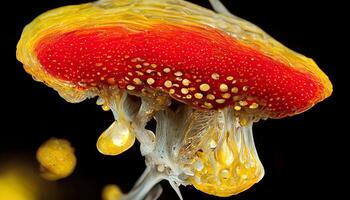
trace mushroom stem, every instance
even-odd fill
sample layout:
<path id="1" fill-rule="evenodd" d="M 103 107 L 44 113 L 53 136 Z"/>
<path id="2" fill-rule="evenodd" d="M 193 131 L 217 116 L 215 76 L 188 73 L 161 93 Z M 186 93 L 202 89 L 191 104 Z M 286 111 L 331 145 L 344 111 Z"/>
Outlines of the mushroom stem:
<path id="1" fill-rule="evenodd" d="M 207 193 L 219 196 L 230 196 L 246 190 L 261 179 L 265 173 L 256 151 L 252 131 L 252 126 L 256 119 L 248 114 L 244 115 L 229 107 L 217 110 L 200 110 L 181 103 L 173 106 L 176 110 L 171 109 L 167 98 L 160 93 L 153 92 L 151 96 L 144 95 L 139 99 L 131 97 L 130 93 L 114 90 L 107 92 L 110 96 L 105 96 L 107 102 L 117 120 L 118 128 L 114 127 L 112 133 L 121 132 L 122 127 L 127 127 L 128 133 L 136 136 L 140 143 L 140 150 L 145 159 L 147 167 L 144 173 L 135 184 L 130 192 L 122 196 L 122 199 L 155 199 L 159 197 L 161 189 L 150 190 L 163 179 L 168 180 L 178 195 L 182 199 L 178 186 L 193 184 L 197 189 Z M 157 122 L 155 134 L 144 127 L 153 117 Z M 124 151 L 129 148 L 131 143 L 125 143 Z M 104 144 L 109 149 L 114 150 L 116 149 Z M 112 152 L 122 152 L 119 148 L 117 151 Z"/>
<path id="2" fill-rule="evenodd" d="M 144 155 L 149 153 L 152 152 L 155 146 L 155 136 L 153 132 L 144 128 L 149 120 L 153 117 L 155 110 L 154 106 L 150 102 L 148 99 L 142 97 L 141 102 L 142 100 L 141 105 L 138 112 L 134 118 L 133 121 L 133 126 L 135 130 L 136 136 L 138 140 L 140 143 L 141 154 Z"/>
<path id="3" fill-rule="evenodd" d="M 151 197 L 148 199 L 154 199 L 158 198 L 159 194 L 159 189 L 153 190 L 151 190 L 154 186 L 162 180 L 164 179 L 164 175 L 160 173 L 155 169 L 151 167 L 147 167 L 144 173 L 134 186 L 130 192 L 126 194 L 122 195 L 121 200 L 143 200 L 146 196 L 147 194 L 147 197 Z M 151 192 L 151 193 L 148 192 L 152 191 Z"/>

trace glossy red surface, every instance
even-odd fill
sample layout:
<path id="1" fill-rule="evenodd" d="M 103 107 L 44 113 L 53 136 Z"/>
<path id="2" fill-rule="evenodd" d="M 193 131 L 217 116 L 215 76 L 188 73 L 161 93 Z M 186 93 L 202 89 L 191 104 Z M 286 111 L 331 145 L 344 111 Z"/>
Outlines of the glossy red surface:
<path id="1" fill-rule="evenodd" d="M 147 87 L 167 92 L 174 98 L 182 102 L 201 108 L 215 109 L 231 105 L 240 106 L 246 108 L 256 109 L 254 103 L 271 117 L 280 117 L 302 111 L 308 108 L 320 94 L 321 86 L 312 75 L 298 71 L 275 59 L 245 45 L 224 33 L 211 28 L 159 25 L 149 30 L 133 32 L 121 27 L 92 28 L 48 36 L 40 41 L 36 49 L 37 56 L 44 69 L 55 78 L 71 82 L 83 88 L 96 87 L 103 85 L 116 85 L 120 88 L 137 91 Z"/>

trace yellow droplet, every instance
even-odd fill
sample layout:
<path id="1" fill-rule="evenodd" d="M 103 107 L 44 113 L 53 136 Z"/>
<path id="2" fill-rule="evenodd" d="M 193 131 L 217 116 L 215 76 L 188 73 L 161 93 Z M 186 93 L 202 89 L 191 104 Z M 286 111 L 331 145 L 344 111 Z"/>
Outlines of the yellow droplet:
<path id="1" fill-rule="evenodd" d="M 129 149 L 134 143 L 135 141 L 135 135 L 131 128 L 129 123 L 124 121 L 116 121 L 112 123 L 112 124 L 109 128 L 102 133 L 97 142 L 97 148 L 99 152 L 105 155 L 118 155 Z"/>
<path id="2" fill-rule="evenodd" d="M 101 106 L 104 112 L 105 111 L 109 111 L 110 109 L 111 108 L 107 105 L 105 104 Z"/>
<path id="3" fill-rule="evenodd" d="M 40 146 L 37 152 L 36 157 L 39 162 L 41 166 L 42 177 L 48 180 L 56 180 L 67 177 L 73 172 L 76 165 L 76 158 L 74 154 L 74 148 L 70 145 L 69 141 L 63 139 L 51 138 Z"/>
<path id="4" fill-rule="evenodd" d="M 237 111 L 240 111 L 241 110 L 241 106 L 236 106 L 233 108 Z"/>
<path id="5" fill-rule="evenodd" d="M 113 184 L 108 184 L 110 185 L 107 185 L 103 188 L 102 193 L 102 200 L 120 200 L 122 195 L 122 191 L 121 190 L 118 186 Z"/>

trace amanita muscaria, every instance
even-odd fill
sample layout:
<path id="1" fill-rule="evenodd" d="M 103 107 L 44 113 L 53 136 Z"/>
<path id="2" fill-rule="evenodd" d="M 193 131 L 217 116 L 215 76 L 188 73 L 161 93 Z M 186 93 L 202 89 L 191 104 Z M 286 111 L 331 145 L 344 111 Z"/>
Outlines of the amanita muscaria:
<path id="1" fill-rule="evenodd" d="M 99 150 L 106 155 L 118 155 L 133 145 L 135 137 L 140 141 L 142 155 L 146 157 L 147 169 L 130 193 L 117 197 L 124 199 L 142 199 L 147 195 L 155 199 L 159 196 L 161 190 L 159 186 L 151 190 L 160 180 L 167 179 L 181 197 L 177 186 L 193 184 L 200 191 L 219 196 L 229 196 L 244 191 L 262 178 L 264 171 L 256 152 L 252 135 L 252 123 L 260 119 L 285 117 L 301 113 L 329 96 L 332 91 L 332 86 L 328 78 L 317 66 L 314 61 L 283 46 L 254 25 L 230 14 L 218 0 L 210 0 L 217 13 L 181 0 L 101 0 L 97 2 L 59 8 L 43 14 L 26 26 L 17 47 L 17 57 L 24 65 L 25 70 L 37 80 L 43 82 L 57 91 L 65 99 L 70 102 L 80 102 L 87 98 L 98 96 L 98 102 L 103 108 L 112 110 L 116 121 L 102 134 L 97 144 Z M 146 123 L 153 118 L 157 119 L 156 133 L 145 129 Z"/>

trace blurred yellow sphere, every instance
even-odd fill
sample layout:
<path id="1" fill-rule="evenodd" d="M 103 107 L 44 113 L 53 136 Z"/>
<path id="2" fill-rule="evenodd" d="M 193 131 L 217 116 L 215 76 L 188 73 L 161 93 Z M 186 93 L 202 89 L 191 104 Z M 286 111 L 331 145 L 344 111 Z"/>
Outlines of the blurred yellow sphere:
<path id="1" fill-rule="evenodd" d="M 37 159 L 41 166 L 42 177 L 48 180 L 56 180 L 64 178 L 70 175 L 74 171 L 76 164 L 76 158 L 74 154 L 74 149 L 71 145 L 70 142 L 64 139 L 51 138 L 42 144 L 39 148 L 36 155 Z"/>
<path id="2" fill-rule="evenodd" d="M 110 185 L 107 185 L 103 188 L 102 193 L 102 200 L 120 200 L 121 198 L 122 192 L 118 186 L 113 184 L 108 184 Z"/>
<path id="3" fill-rule="evenodd" d="M 37 186 L 31 177 L 26 177 L 24 176 L 20 173 L 16 171 L 9 171 L 4 173 L 5 174 L 0 173 L 0 200 L 36 200 L 38 199 L 37 190 Z"/>

